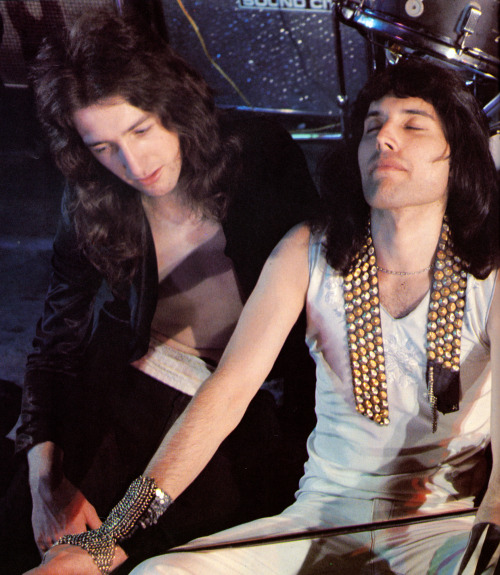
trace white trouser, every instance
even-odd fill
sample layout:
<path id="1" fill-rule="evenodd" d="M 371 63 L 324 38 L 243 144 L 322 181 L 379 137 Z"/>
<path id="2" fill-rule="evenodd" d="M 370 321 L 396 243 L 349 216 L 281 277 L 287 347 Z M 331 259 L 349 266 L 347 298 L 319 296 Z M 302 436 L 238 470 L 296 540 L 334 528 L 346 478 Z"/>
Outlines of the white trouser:
<path id="1" fill-rule="evenodd" d="M 474 516 L 468 515 L 432 521 L 410 523 L 401 526 L 328 537 L 305 538 L 278 543 L 258 544 L 203 551 L 187 550 L 191 548 L 254 538 L 329 528 L 333 525 L 348 525 L 354 522 L 365 523 L 380 520 L 391 504 L 380 500 L 373 502 L 329 497 L 326 505 L 325 497 L 317 494 L 307 494 L 279 515 L 257 520 L 192 542 L 171 553 L 147 560 L 132 571 L 131 575 L 314 575 L 320 574 L 407 575 L 452 575 L 456 570 L 468 540 Z"/>

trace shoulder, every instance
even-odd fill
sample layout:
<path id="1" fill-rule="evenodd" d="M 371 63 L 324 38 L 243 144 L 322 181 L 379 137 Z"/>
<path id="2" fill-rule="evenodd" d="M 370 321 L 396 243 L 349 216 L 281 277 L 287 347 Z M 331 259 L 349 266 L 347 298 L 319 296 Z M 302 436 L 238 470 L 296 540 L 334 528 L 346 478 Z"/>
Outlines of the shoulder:
<path id="1" fill-rule="evenodd" d="M 289 230 L 273 250 L 265 264 L 259 285 L 261 289 L 269 289 L 270 293 L 279 294 L 284 297 L 289 297 L 293 294 L 298 295 L 299 299 L 305 294 L 309 277 L 308 254 L 309 250 L 310 228 L 305 224 L 299 224 Z"/>
<path id="2" fill-rule="evenodd" d="M 482 279 L 477 278 L 471 274 L 468 274 L 467 279 L 467 289 L 466 294 L 467 308 L 470 308 L 473 304 L 476 308 L 479 306 L 482 311 L 488 314 L 494 300 L 495 291 L 500 291 L 494 287 L 498 284 L 498 270 L 494 269 L 489 275 Z"/>
<path id="3" fill-rule="evenodd" d="M 298 262 L 302 261 L 308 257 L 309 248 L 311 237 L 311 229 L 307 223 L 301 223 L 291 228 L 284 236 L 274 249 L 271 256 Z"/>
<path id="4" fill-rule="evenodd" d="M 314 238 L 314 235 L 309 224 L 307 223 L 300 223 L 290 229 L 288 233 L 284 236 L 283 241 L 294 245 L 300 247 L 308 246 L 311 238 Z"/>

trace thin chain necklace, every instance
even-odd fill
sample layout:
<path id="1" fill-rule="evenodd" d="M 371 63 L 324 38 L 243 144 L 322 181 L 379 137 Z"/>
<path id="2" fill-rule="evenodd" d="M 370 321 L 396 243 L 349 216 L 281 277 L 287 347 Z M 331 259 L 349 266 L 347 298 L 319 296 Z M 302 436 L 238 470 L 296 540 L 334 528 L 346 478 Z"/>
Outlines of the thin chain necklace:
<path id="1" fill-rule="evenodd" d="M 363 246 L 355 258 L 349 271 L 344 277 L 344 297 L 349 351 L 356 411 L 381 425 L 389 425 L 389 410 L 381 320 L 376 257 L 369 225 L 366 238 Z M 427 322 L 427 378 L 429 402 L 431 406 L 433 433 L 437 428 L 437 411 L 446 412 L 458 410 L 458 397 L 461 333 L 464 312 L 467 277 L 465 266 L 453 252 L 448 223 L 444 219 L 433 269 L 433 278 Z"/>
<path id="2" fill-rule="evenodd" d="M 376 265 L 376 269 L 381 272 L 392 275 L 403 276 L 411 276 L 421 274 L 428 271 L 432 268 L 432 264 L 420 270 L 411 272 L 397 271 L 389 270 Z"/>

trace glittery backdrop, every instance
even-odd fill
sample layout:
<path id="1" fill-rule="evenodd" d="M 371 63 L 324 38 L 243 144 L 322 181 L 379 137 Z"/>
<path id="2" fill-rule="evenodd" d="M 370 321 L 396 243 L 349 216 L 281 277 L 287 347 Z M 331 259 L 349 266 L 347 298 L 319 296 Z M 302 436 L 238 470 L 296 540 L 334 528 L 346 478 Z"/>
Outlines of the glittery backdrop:
<path id="1" fill-rule="evenodd" d="M 218 103 L 227 106 L 249 106 L 277 110 L 287 109 L 322 115 L 338 115 L 337 97 L 340 91 L 336 60 L 331 8 L 332 2 L 325 0 L 198 0 L 163 0 L 163 10 L 171 44 L 188 60 L 200 70 L 216 90 Z M 341 31 L 347 94 L 354 98 L 366 79 L 367 71 L 364 40 L 356 30 L 342 24 Z M 200 40 L 182 9 L 181 4 L 195 23 L 211 57 L 231 79 L 243 96 L 216 70 L 204 52 Z"/>
<path id="2" fill-rule="evenodd" d="M 84 10 L 100 6 L 109 6 L 114 0 L 0 0 L 0 77 L 3 83 L 10 87 L 25 86 L 27 82 L 27 63 L 35 56 L 42 38 L 48 33 L 61 28 L 64 24 L 72 21 Z"/>
<path id="3" fill-rule="evenodd" d="M 225 106 L 291 112 L 336 118 L 340 115 L 337 99 L 342 92 L 336 50 L 336 37 L 332 16 L 334 0 L 1 0 L 0 5 L 0 77 L 6 86 L 26 85 L 26 62 L 32 58 L 44 34 L 71 22 L 81 12 L 103 4 L 131 8 L 137 16 L 162 18 L 171 44 L 206 77 L 215 90 L 218 104 Z M 365 81 L 368 73 L 367 41 L 356 28 L 340 23 L 341 53 L 345 71 L 345 92 L 351 102 Z M 420 26 L 425 34 L 441 32 L 441 27 L 452 32 L 456 28 L 454 12 L 461 12 L 465 0 L 443 11 L 443 0 L 435 0 L 439 10 L 434 14 L 431 9 L 435 4 L 427 5 L 421 16 L 414 15 L 409 31 L 413 41 L 422 35 L 412 33 Z M 481 30 L 489 31 L 488 38 L 496 38 L 498 34 L 494 16 L 498 8 L 498 0 L 481 0 L 482 14 L 478 23 L 483 25 L 471 37 L 472 47 L 483 48 Z M 390 2 L 372 0 L 369 5 L 386 6 L 392 15 L 398 15 L 403 6 L 423 6 L 422 0 L 411 3 L 395 0 Z"/>

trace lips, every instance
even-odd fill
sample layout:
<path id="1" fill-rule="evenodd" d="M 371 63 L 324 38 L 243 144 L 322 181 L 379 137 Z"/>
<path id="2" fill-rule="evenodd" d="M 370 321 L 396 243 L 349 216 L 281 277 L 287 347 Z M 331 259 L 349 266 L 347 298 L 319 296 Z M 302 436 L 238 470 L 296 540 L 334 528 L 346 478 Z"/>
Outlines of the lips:
<path id="1" fill-rule="evenodd" d="M 157 182 L 160 177 L 162 169 L 161 166 L 149 175 L 144 178 L 140 178 L 136 180 L 137 182 L 143 186 L 150 186 Z"/>
<path id="2" fill-rule="evenodd" d="M 395 159 L 379 159 L 372 163 L 369 170 L 372 175 L 374 172 L 387 171 L 406 171 L 406 167 L 399 161 Z"/>

